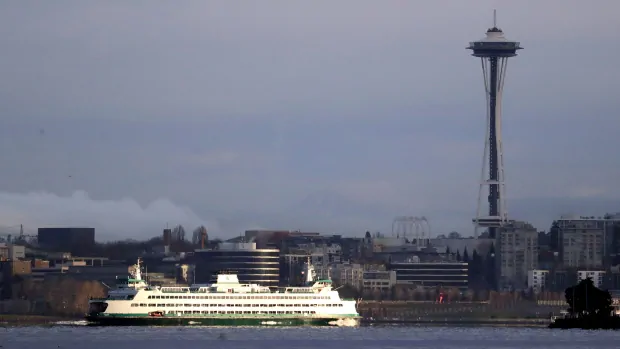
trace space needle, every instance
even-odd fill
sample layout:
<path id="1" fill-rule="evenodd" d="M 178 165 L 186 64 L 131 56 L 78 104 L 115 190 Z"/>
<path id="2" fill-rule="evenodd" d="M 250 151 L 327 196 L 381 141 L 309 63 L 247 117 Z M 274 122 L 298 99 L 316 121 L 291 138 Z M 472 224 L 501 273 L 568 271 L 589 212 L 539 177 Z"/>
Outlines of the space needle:
<path id="1" fill-rule="evenodd" d="M 486 98 L 487 112 L 487 123 L 483 161 L 476 216 L 473 220 L 475 227 L 475 236 L 478 237 L 478 228 L 488 228 L 489 238 L 495 238 L 497 229 L 508 222 L 505 200 L 505 191 L 503 157 L 501 130 L 501 103 L 508 59 L 517 55 L 517 50 L 522 49 L 519 42 L 506 39 L 502 30 L 496 26 L 496 14 L 494 10 L 493 21 L 493 27 L 487 30 L 485 38 L 470 43 L 467 49 L 473 51 L 472 56 L 480 58 L 482 66 Z M 484 214 L 482 200 L 484 192 L 488 192 L 488 211 Z"/>

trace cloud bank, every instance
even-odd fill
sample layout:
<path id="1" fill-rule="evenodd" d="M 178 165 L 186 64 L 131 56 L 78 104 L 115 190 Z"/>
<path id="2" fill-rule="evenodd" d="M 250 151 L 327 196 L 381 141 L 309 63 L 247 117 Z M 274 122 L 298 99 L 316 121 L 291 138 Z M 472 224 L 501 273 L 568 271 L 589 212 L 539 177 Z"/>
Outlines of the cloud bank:
<path id="1" fill-rule="evenodd" d="M 136 200 L 129 198 L 123 198 L 119 200 L 99 200 L 91 198 L 86 191 L 75 191 L 71 196 L 60 196 L 47 192 L 31 192 L 26 194 L 8 193 L 4 192 L 0 193 L 0 225 L 7 227 L 23 224 L 26 233 L 35 234 L 38 227 L 76 226 L 85 227 L 94 227 L 96 231 L 96 240 L 103 241 L 125 239 L 142 239 L 160 235 L 163 228 L 168 224 L 172 227 L 181 223 L 189 231 L 200 225 L 205 225 L 209 231 L 217 232 L 220 228 L 214 221 L 201 218 L 190 209 L 176 204 L 167 199 L 157 199 L 142 207 Z"/>

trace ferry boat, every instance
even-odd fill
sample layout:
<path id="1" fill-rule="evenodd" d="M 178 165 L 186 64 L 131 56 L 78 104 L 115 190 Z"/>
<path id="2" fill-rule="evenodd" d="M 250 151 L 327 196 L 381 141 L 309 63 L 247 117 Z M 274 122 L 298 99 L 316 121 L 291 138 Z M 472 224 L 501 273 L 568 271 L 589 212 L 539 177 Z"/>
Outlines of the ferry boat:
<path id="1" fill-rule="evenodd" d="M 338 291 L 332 288 L 332 282 L 330 278 L 314 281 L 314 270 L 309 260 L 305 270 L 307 287 L 287 287 L 274 291 L 264 286 L 240 283 L 236 274 L 218 274 L 215 284 L 196 284 L 188 287 L 172 286 L 152 286 L 142 279 L 139 258 L 130 277 L 117 277 L 116 288 L 109 290 L 107 298 L 89 300 L 89 313 L 85 319 L 92 325 L 190 325 L 219 326 L 278 325 L 282 326 L 303 325 L 321 325 L 354 326 L 359 324 L 360 317 L 356 309 L 357 302 L 353 300 L 344 300 L 340 298 Z"/>

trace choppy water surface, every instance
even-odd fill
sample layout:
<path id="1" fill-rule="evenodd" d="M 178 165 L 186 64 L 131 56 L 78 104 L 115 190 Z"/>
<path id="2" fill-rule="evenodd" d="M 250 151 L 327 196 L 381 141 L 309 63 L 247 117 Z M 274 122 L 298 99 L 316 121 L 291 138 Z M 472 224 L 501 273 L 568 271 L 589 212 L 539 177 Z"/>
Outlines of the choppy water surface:
<path id="1" fill-rule="evenodd" d="M 0 328 L 0 341 L 1 349 L 130 349 L 200 349 L 223 348 L 229 349 L 246 348 L 258 349 L 297 348 L 343 349 L 374 348 L 432 348 L 436 349 L 447 348 L 475 349 L 490 348 L 560 348 L 564 349 L 609 348 L 620 348 L 620 332 L 609 331 L 553 330 L 541 328 L 471 327 L 443 327 L 387 326 L 348 328 L 342 327 L 255 328 L 251 327 L 224 328 L 194 327 L 93 327 L 64 325 L 48 327 L 14 327 Z"/>

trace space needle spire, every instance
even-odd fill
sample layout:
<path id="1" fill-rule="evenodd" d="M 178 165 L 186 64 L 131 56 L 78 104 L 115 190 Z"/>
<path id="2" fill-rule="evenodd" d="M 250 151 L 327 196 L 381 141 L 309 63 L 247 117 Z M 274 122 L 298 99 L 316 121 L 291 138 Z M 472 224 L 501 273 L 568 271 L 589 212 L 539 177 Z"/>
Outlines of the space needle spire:
<path id="1" fill-rule="evenodd" d="M 472 50 L 472 56 L 480 58 L 482 66 L 487 108 L 487 124 L 482 169 L 477 208 L 477 214 L 473 221 L 477 237 L 479 228 L 487 228 L 491 238 L 495 238 L 497 229 L 507 223 L 508 219 L 506 210 L 502 139 L 501 132 L 501 103 L 508 59 L 517 55 L 517 50 L 522 49 L 520 43 L 506 39 L 502 30 L 497 27 L 496 18 L 496 12 L 494 9 L 493 18 L 493 27 L 487 30 L 485 38 L 470 43 L 467 49 Z M 484 214 L 483 199 L 483 193 L 488 193 L 488 211 Z"/>

